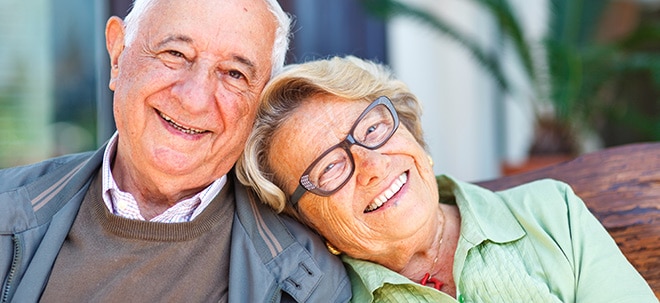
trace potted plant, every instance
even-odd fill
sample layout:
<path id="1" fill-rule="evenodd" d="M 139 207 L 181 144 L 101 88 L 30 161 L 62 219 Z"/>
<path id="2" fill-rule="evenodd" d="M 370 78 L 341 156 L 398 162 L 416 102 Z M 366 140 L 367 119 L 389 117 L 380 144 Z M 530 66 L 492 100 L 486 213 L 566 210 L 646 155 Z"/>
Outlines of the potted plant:
<path id="1" fill-rule="evenodd" d="M 660 56 L 649 42 L 660 41 L 660 26 L 651 22 L 640 22 L 617 36 L 605 39 L 597 34 L 607 13 L 618 9 L 623 1 L 577 0 L 548 0 L 550 19 L 547 35 L 543 41 L 527 41 L 519 21 L 508 0 L 472 0 L 486 10 L 493 18 L 495 25 L 504 38 L 510 42 L 534 90 L 531 102 L 535 107 L 536 132 L 530 151 L 530 157 L 560 153 L 571 157 L 584 151 L 584 138 L 586 133 L 603 141 L 603 147 L 626 143 L 610 141 L 611 130 L 625 127 L 641 135 L 629 138 L 635 141 L 660 140 L 660 93 Z M 497 55 L 480 46 L 449 23 L 441 18 L 425 11 L 396 0 L 360 0 L 367 11 L 385 19 L 397 16 L 410 17 L 421 21 L 463 46 L 484 68 L 506 93 L 512 85 L 503 72 Z M 633 78 L 647 90 L 657 95 L 635 96 L 641 89 L 632 90 L 629 83 Z M 538 45 L 543 46 L 543 60 L 534 60 L 533 50 Z"/>

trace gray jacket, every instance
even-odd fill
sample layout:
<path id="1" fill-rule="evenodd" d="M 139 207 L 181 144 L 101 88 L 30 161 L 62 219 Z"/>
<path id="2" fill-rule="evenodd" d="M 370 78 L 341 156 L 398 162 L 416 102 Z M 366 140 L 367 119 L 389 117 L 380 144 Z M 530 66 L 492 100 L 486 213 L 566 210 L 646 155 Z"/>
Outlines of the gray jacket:
<path id="1" fill-rule="evenodd" d="M 100 169 L 105 146 L 96 151 L 66 156 L 31 165 L 0 170 L 0 280 L 2 284 L 0 302 L 37 302 L 48 280 L 52 266 L 72 224 L 92 178 Z M 290 218 L 277 215 L 266 206 L 253 200 L 239 182 L 235 182 L 236 210 L 232 230 L 229 287 L 229 302 L 346 302 L 351 298 L 350 283 L 340 260 L 329 254 L 320 240 L 304 227 Z"/>

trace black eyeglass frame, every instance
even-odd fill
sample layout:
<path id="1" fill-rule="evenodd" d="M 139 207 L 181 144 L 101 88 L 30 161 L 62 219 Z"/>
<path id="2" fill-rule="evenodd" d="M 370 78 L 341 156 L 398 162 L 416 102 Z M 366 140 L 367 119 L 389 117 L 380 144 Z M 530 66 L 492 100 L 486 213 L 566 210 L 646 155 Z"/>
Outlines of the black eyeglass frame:
<path id="1" fill-rule="evenodd" d="M 289 201 L 294 208 L 297 209 L 300 198 L 308 191 L 320 196 L 329 196 L 340 190 L 351 178 L 355 170 L 355 162 L 352 153 L 350 149 L 354 144 L 370 150 L 378 149 L 388 142 L 397 130 L 399 125 L 399 118 L 395 108 L 391 100 L 385 96 L 380 96 L 369 105 L 367 107 L 355 121 L 346 138 L 337 144 L 329 148 L 319 156 L 312 162 L 301 176 L 299 184 L 290 198 Z M 337 148 L 343 148 L 348 156 L 352 166 L 352 170 L 343 182 L 336 188 L 330 191 L 325 191 L 317 187 L 309 181 L 309 175 L 314 166 L 328 154 Z M 389 111 L 393 119 L 393 127 L 391 132 L 382 142 L 375 146 L 367 146 L 360 143 L 354 138 L 353 133 L 363 118 L 374 108 L 380 105 L 384 105 Z"/>

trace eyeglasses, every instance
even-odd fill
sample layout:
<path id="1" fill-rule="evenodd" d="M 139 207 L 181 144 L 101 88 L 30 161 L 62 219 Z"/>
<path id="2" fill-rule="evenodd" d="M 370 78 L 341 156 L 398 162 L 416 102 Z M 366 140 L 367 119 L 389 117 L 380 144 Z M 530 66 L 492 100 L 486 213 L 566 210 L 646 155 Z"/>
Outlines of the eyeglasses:
<path id="1" fill-rule="evenodd" d="M 381 96 L 371 103 L 356 120 L 345 139 L 322 153 L 305 171 L 300 179 L 300 183 L 291 197 L 290 202 L 295 208 L 303 194 L 308 191 L 320 196 L 329 196 L 340 190 L 349 180 L 355 171 L 355 163 L 350 149 L 352 145 L 357 145 L 370 150 L 378 149 L 390 139 L 399 126 L 399 119 L 392 102 L 386 96 Z"/>

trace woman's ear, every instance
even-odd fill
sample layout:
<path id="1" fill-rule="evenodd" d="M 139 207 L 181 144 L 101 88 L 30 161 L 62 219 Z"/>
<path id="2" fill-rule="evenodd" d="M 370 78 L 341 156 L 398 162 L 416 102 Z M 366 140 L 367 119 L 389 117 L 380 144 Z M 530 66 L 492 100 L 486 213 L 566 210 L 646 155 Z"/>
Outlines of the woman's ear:
<path id="1" fill-rule="evenodd" d="M 106 25 L 105 36 L 106 34 L 106 47 L 110 58 L 111 72 L 109 86 L 111 90 L 115 91 L 115 82 L 119 74 L 119 58 L 125 47 L 125 26 L 123 20 L 113 15 L 108 21 Z"/>

